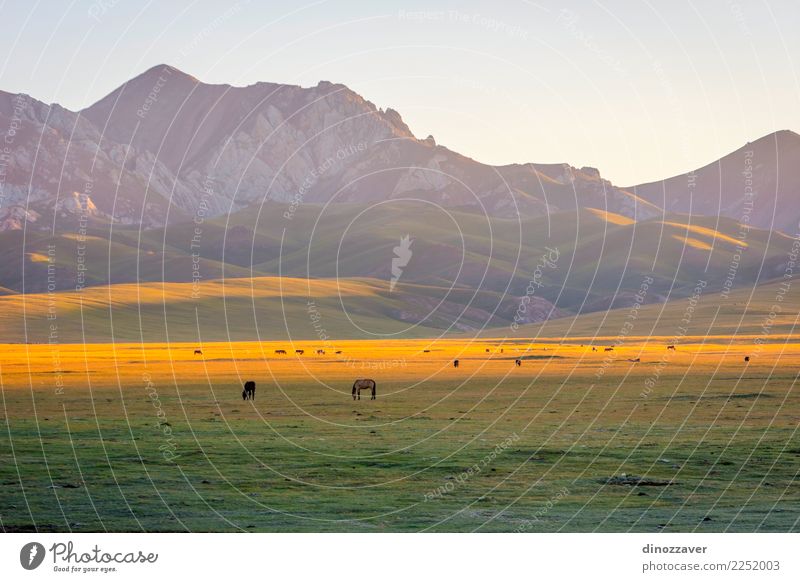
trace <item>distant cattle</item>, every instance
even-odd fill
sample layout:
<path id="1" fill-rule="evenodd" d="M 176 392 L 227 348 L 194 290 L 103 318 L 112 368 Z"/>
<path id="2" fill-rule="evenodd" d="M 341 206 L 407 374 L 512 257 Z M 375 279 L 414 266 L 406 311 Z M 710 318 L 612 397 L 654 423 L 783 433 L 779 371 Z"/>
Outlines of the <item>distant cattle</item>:
<path id="1" fill-rule="evenodd" d="M 522 362 L 521 363 L 521 359 L 516 359 L 515 362 L 516 366 L 521 366 Z"/>
<path id="2" fill-rule="evenodd" d="M 672 350 L 674 351 L 676 349 L 674 345 L 669 345 L 668 347 L 667 345 L 667 350 Z"/>
<path id="3" fill-rule="evenodd" d="M 202 351 L 198 349 L 194 350 L 194 355 L 202 355 Z"/>
<path id="4" fill-rule="evenodd" d="M 608 352 L 613 351 L 614 348 L 612 347 L 607 347 L 603 349 L 605 350 L 603 351 Z"/>
<path id="5" fill-rule="evenodd" d="M 319 350 L 316 350 L 316 354 L 319 355 L 325 355 L 325 351 L 321 349 L 317 349 Z"/>
<path id="6" fill-rule="evenodd" d="M 487 348 L 486 350 L 485 348 L 485 352 L 488 353 L 491 351 Z"/>
<path id="7" fill-rule="evenodd" d="M 342 354 L 342 351 L 341 350 L 337 350 L 336 352 L 335 350 L 335 354 Z"/>
<path id="8" fill-rule="evenodd" d="M 430 350 L 426 349 L 427 350 L 423 350 L 423 353 L 430 353 Z"/>
<path id="9" fill-rule="evenodd" d="M 274 353 L 278 355 L 285 355 L 287 352 L 285 350 L 281 349 L 276 349 Z"/>
<path id="10" fill-rule="evenodd" d="M 255 396 L 256 384 L 253 380 L 244 382 L 244 389 L 242 395 L 244 400 L 254 400 Z"/>
<path id="11" fill-rule="evenodd" d="M 597 348 L 593 346 L 592 349 L 592 351 L 598 351 L 595 349 Z"/>
<path id="12" fill-rule="evenodd" d="M 744 359 L 745 362 L 749 362 L 750 361 L 750 357 L 749 356 L 745 356 Z"/>
<path id="13" fill-rule="evenodd" d="M 304 354 L 304 350 L 300 349 L 296 349 L 298 350 L 295 350 L 295 353 L 300 355 Z"/>
<path id="14" fill-rule="evenodd" d="M 352 389 L 352 396 L 354 400 L 360 400 L 360 395 L 361 391 L 367 390 L 371 391 L 371 400 L 376 400 L 376 382 L 371 379 L 357 379 L 354 383 Z"/>
<path id="15" fill-rule="evenodd" d="M 458 368 L 459 366 L 459 360 L 457 359 L 453 361 L 454 368 Z"/>

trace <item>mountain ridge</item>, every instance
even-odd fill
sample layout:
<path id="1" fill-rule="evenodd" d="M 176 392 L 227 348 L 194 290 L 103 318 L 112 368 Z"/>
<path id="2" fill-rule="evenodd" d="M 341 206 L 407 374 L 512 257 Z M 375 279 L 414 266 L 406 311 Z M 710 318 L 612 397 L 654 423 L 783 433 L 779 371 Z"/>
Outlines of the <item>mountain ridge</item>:
<path id="1" fill-rule="evenodd" d="M 5 228 L 21 228 L 25 220 L 35 229 L 37 217 L 52 214 L 54 223 L 71 217 L 55 208 L 55 202 L 62 195 L 90 197 L 101 218 L 123 224 L 139 224 L 146 229 L 195 216 L 201 203 L 210 215 L 225 214 L 268 199 L 285 202 L 295 199 L 310 203 L 349 202 L 366 204 L 406 196 L 417 196 L 446 207 L 467 205 L 484 207 L 491 215 L 537 215 L 589 205 L 640 218 L 652 217 L 658 209 L 603 179 L 595 169 L 558 164 L 486 165 L 437 144 L 433 138 L 417 139 L 396 110 L 379 108 L 344 85 L 322 81 L 312 88 L 261 82 L 243 87 L 220 84 L 207 84 L 169 65 L 158 65 L 127 81 L 93 104 L 77 112 L 26 97 L 27 138 L 14 144 L 19 159 L 37 159 L 36 164 L 19 164 L 21 174 L 7 184 L 15 190 L 4 206 L 2 219 L 16 213 L 17 219 L 5 222 Z M 0 117 L 12 117 L 8 103 L 14 97 L 8 93 L 0 102 Z M 54 144 L 35 138 L 52 135 Z M 46 156 L 37 156 L 44 147 Z"/>

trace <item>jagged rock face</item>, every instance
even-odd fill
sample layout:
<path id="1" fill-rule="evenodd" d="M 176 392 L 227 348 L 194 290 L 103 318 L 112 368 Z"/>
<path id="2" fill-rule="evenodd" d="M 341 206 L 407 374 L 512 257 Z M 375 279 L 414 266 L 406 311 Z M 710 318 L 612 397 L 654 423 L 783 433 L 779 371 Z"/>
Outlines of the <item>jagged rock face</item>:
<path id="1" fill-rule="evenodd" d="M 202 209 L 205 215 L 220 215 L 268 200 L 303 202 L 337 202 L 366 203 L 402 197 L 422 198 L 445 206 L 474 206 L 499 216 L 534 215 L 587 205 L 642 218 L 654 209 L 601 179 L 597 170 L 533 165 L 494 167 L 484 165 L 437 145 L 432 136 L 418 141 L 394 109 L 381 110 L 344 86 L 323 81 L 311 89 L 263 82 L 247 87 L 206 84 L 164 64 L 144 72 L 79 114 L 20 95 L 0 94 L 0 123 L 15 133 L 3 160 L 2 228 L 20 228 L 25 221 L 42 225 L 57 223 L 60 215 L 74 215 L 73 193 L 92 202 L 91 218 L 149 227 L 191 218 Z"/>
<path id="2" fill-rule="evenodd" d="M 26 220 L 40 226 L 56 224 L 65 206 L 61 200 L 76 193 L 90 199 L 95 208 L 91 219 L 152 227 L 198 215 L 220 215 L 268 200 L 299 203 L 368 203 L 400 198 L 419 198 L 447 207 L 472 206 L 497 217 L 532 216 L 585 207 L 600 208 L 639 220 L 661 215 L 665 202 L 670 210 L 687 211 L 688 198 L 680 192 L 680 178 L 668 184 L 672 195 L 665 198 L 660 184 L 621 189 L 604 180 L 596 168 L 575 168 L 565 164 L 484 165 L 439 145 L 430 137 L 418 141 L 395 110 L 381 110 L 343 85 L 324 82 L 310 88 L 261 82 L 247 87 L 207 84 L 163 64 L 144 72 L 78 114 L 25 96 L 0 93 L 0 126 L 11 139 L 0 159 L 2 228 L 19 228 Z M 782 213 L 792 195 L 779 188 L 776 158 L 757 154 L 759 195 L 764 199 L 779 189 L 781 224 L 796 222 L 796 212 Z M 713 195 L 706 205 L 694 203 L 692 210 L 712 214 L 720 208 L 734 219 L 741 215 L 740 200 L 726 193 L 730 180 L 724 184 L 725 204 Z M 762 203 L 751 225 L 770 226 L 774 208 Z M 702 191 L 713 189 L 710 178 L 701 177 Z M 787 150 L 798 158 L 795 133 Z M 797 185 L 781 173 L 780 184 Z M 779 171 L 790 172 L 786 162 Z"/>
<path id="3" fill-rule="evenodd" d="M 140 224 L 146 227 L 164 224 L 167 218 L 169 205 L 167 201 L 175 179 L 151 152 L 142 151 L 103 139 L 99 130 L 86 119 L 57 105 L 49 106 L 26 96 L 0 93 L 0 127 L 14 128 L 4 136 L 7 150 L 2 161 L 2 193 L 0 197 L 0 215 L 4 229 L 22 228 L 24 221 L 19 220 L 22 216 L 35 227 L 56 228 L 59 215 L 77 215 L 83 209 L 88 218 Z M 183 193 L 186 189 L 178 184 L 177 191 Z"/>

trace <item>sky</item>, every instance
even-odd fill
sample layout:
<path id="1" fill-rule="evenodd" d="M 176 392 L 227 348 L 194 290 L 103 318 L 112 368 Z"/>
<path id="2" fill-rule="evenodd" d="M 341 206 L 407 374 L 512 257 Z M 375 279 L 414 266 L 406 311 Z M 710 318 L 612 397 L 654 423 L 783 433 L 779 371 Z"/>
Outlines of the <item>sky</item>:
<path id="1" fill-rule="evenodd" d="M 400 2 L 323 0 L 283 2 L 233 1 L 13 0 L 0 3 L 4 34 L 0 36 L 0 89 L 80 110 L 155 64 L 167 63 L 206 82 L 245 85 L 264 81 L 314 86 L 322 79 L 345 84 L 380 107 L 397 109 L 417 137 L 435 136 L 437 143 L 488 164 L 565 162 L 578 167 L 593 166 L 619 187 L 656 180 L 695 169 L 779 128 L 800 132 L 800 7 L 795 0 L 759 0 L 554 2 L 518 0 L 475 2 L 441 0 Z"/>

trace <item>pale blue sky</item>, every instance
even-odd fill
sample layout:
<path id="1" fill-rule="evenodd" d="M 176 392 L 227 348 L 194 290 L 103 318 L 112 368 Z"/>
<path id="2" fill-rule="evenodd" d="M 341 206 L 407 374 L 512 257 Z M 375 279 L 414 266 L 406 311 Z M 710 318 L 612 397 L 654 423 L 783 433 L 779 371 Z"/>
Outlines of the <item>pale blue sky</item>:
<path id="1" fill-rule="evenodd" d="M 619 186 L 686 172 L 776 129 L 800 130 L 800 7 L 796 1 L 729 0 L 656 2 L 609 1 L 605 2 L 459 2 L 455 1 L 371 2 L 335 1 L 267 3 L 241 0 L 221 8 L 222 2 L 205 1 L 135 2 L 131 0 L 12 1 L 0 4 L 4 33 L 0 39 L 0 88 L 79 109 L 102 97 L 127 79 L 156 64 L 167 62 L 205 81 L 245 85 L 261 80 L 314 86 L 321 79 L 344 83 L 381 107 L 395 107 L 418 136 L 434 135 L 439 143 L 487 163 L 558 162 L 594 166 Z"/>

